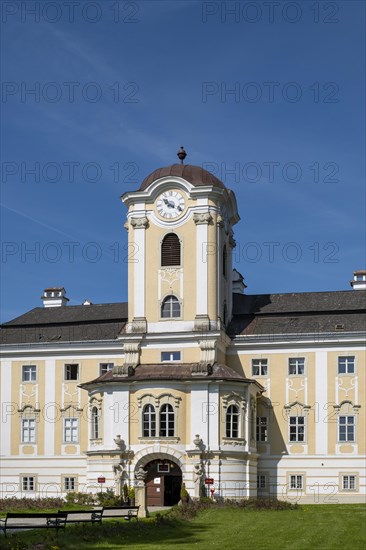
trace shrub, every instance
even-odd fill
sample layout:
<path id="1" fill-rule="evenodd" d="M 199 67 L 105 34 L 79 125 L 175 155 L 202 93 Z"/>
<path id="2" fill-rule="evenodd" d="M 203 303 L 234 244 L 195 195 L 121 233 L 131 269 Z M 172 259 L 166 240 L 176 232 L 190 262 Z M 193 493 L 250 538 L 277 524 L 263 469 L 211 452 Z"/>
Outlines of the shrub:
<path id="1" fill-rule="evenodd" d="M 98 492 L 96 496 L 97 498 L 98 504 L 102 506 L 118 506 L 123 505 L 123 498 L 115 495 L 113 489 L 111 488 L 107 488 L 106 491 Z"/>
<path id="2" fill-rule="evenodd" d="M 65 501 L 61 498 L 22 498 L 10 497 L 8 498 L 0 499 L 0 511 L 8 511 L 29 510 L 33 509 L 37 510 L 48 509 L 57 509 L 65 505 Z"/>
<path id="3" fill-rule="evenodd" d="M 69 504 L 89 505 L 93 505 L 95 503 L 95 499 L 93 495 L 87 493 L 77 492 L 68 492 L 65 499 L 68 505 Z"/>
<path id="4" fill-rule="evenodd" d="M 187 490 L 186 489 L 185 483 L 182 483 L 180 492 L 180 496 L 182 503 L 188 503 L 189 499 L 189 494 Z"/>

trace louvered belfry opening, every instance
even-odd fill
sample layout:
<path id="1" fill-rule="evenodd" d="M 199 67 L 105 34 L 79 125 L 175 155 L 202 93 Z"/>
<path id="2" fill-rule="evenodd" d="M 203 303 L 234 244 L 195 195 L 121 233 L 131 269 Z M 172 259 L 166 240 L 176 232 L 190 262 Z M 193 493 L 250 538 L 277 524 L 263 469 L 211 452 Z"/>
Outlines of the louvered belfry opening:
<path id="1" fill-rule="evenodd" d="M 164 238 L 162 242 L 161 251 L 161 266 L 179 266 L 181 263 L 181 248 L 179 239 L 177 235 L 173 233 L 168 233 Z"/>

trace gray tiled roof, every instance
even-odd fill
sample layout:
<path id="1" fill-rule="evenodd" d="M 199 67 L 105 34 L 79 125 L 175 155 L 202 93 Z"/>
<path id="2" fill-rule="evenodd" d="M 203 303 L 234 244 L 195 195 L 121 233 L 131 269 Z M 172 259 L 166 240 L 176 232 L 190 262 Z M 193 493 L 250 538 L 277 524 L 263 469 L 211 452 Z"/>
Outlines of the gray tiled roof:
<path id="1" fill-rule="evenodd" d="M 351 290 L 348 291 L 253 295 L 233 294 L 233 318 L 228 329 L 230 335 L 242 335 L 336 332 L 336 325 L 344 325 L 344 331 L 364 331 L 366 324 L 366 291 Z M 0 332 L 2 344 L 82 341 L 95 340 L 115 340 L 125 329 L 128 313 L 127 303 L 111 303 L 74 306 L 65 306 L 49 308 L 38 307 L 2 325 Z"/>
<path id="2" fill-rule="evenodd" d="M 254 381 L 246 378 L 228 366 L 223 364 L 213 364 L 211 373 L 207 375 L 192 375 L 192 368 L 197 364 L 193 363 L 160 363 L 156 364 L 142 364 L 136 367 L 131 375 L 125 377 L 113 375 L 111 370 L 96 379 L 81 385 L 82 387 L 91 385 L 96 383 L 127 382 L 143 380 L 143 381 L 150 380 L 202 380 L 228 380 L 244 382 L 252 382 Z"/>

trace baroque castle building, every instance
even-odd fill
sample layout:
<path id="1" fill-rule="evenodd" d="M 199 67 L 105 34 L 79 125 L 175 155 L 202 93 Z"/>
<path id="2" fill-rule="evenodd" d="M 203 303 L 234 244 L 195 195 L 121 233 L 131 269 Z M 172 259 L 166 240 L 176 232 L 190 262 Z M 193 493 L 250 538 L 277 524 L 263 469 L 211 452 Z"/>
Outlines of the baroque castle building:
<path id="1" fill-rule="evenodd" d="M 366 271 L 355 272 L 352 291 L 247 295 L 242 275 L 232 268 L 233 226 L 240 220 L 235 196 L 220 180 L 200 167 L 180 163 L 156 170 L 145 179 L 137 191 L 125 193 L 121 198 L 127 209 L 128 252 L 128 303 L 68 305 L 65 288 L 46 288 L 42 305 L 1 326 L 1 496 L 64 496 L 69 491 L 96 492 L 108 487 L 120 493 L 123 485 L 146 484 L 148 506 L 178 503 L 182 481 L 192 498 L 211 493 L 225 498 L 272 497 L 305 502 L 362 502 L 365 497 L 365 303 Z"/>

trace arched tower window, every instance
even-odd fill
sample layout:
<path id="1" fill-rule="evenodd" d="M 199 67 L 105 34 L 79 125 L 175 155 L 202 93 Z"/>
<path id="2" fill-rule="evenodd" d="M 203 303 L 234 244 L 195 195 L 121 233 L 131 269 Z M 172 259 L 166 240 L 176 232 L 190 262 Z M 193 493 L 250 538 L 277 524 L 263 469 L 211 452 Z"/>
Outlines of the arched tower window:
<path id="1" fill-rule="evenodd" d="M 161 245 L 161 266 L 177 266 L 181 265 L 181 246 L 180 241 L 177 235 L 173 233 L 168 233 L 164 238 Z"/>
<path id="2" fill-rule="evenodd" d="M 226 417 L 226 437 L 233 438 L 238 438 L 239 428 L 239 411 L 237 405 L 230 405 L 227 410 Z"/>
<path id="3" fill-rule="evenodd" d="M 160 437 L 170 437 L 174 436 L 174 413 L 172 405 L 168 404 L 164 404 L 161 408 L 160 413 Z"/>
<path id="4" fill-rule="evenodd" d="M 180 304 L 177 298 L 173 295 L 168 295 L 164 300 L 161 307 L 161 317 L 164 318 L 173 318 L 180 317 L 181 313 L 180 308 Z"/>
<path id="5" fill-rule="evenodd" d="M 150 403 L 144 407 L 143 414 L 143 437 L 156 437 L 156 417 L 155 408 Z"/>
<path id="6" fill-rule="evenodd" d="M 91 408 L 91 435 L 92 439 L 98 439 L 100 436 L 99 414 L 99 409 L 95 406 Z"/>

